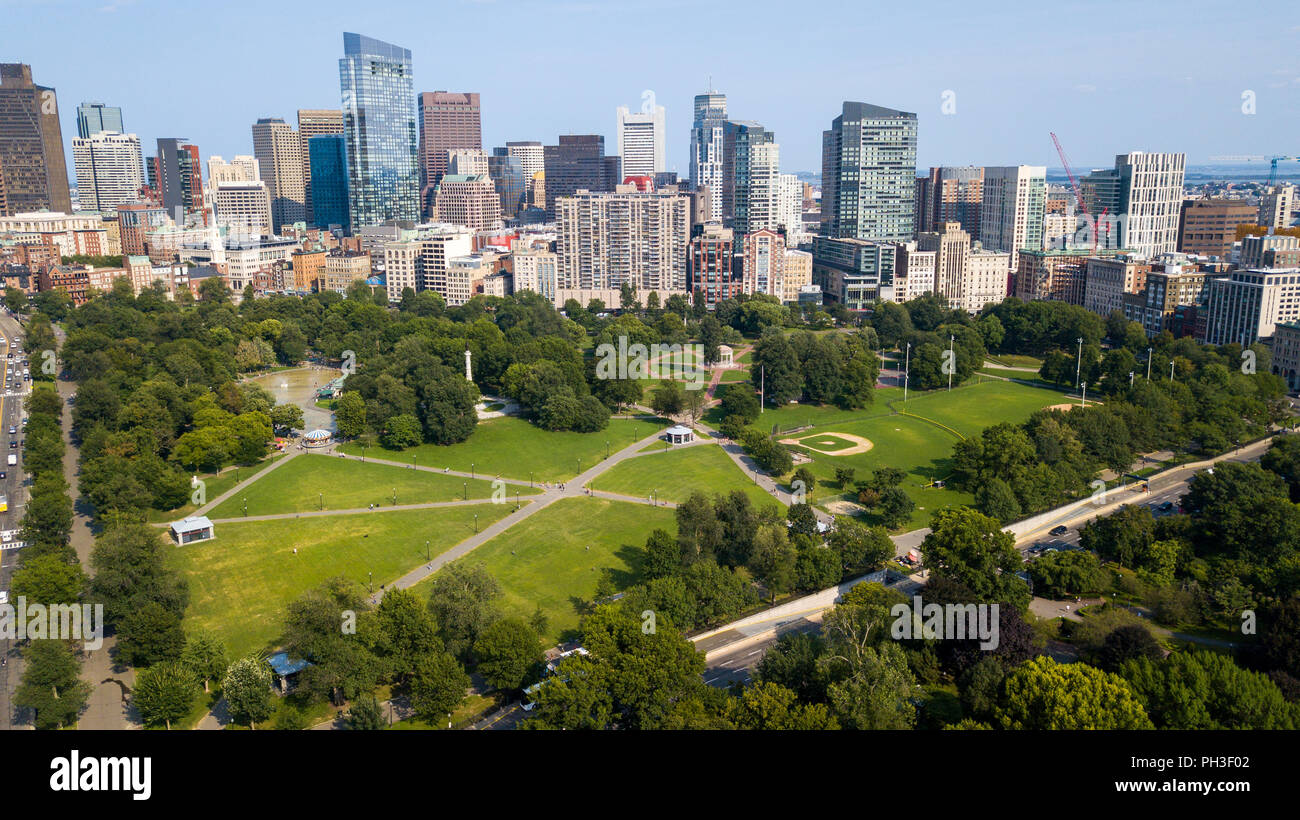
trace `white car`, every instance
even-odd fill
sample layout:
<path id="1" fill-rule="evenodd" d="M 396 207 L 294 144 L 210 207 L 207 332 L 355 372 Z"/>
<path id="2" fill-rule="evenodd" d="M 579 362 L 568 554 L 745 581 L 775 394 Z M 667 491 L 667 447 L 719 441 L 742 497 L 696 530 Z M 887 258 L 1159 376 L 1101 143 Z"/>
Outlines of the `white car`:
<path id="1" fill-rule="evenodd" d="M 4 591 L 0 590 L 0 606 L 8 604 L 9 600 L 9 595 L 8 591 Z"/>

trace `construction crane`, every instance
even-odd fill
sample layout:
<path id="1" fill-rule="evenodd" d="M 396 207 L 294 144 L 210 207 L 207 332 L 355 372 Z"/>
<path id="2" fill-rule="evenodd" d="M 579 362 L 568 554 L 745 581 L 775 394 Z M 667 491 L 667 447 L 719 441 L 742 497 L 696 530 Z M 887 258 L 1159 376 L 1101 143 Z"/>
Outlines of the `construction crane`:
<path id="1" fill-rule="evenodd" d="M 1268 161 L 1270 165 L 1270 171 L 1267 185 L 1272 186 L 1277 182 L 1278 162 L 1300 161 L 1300 157 L 1278 155 L 1274 156 L 1250 155 L 1228 155 L 1226 156 L 1215 156 L 1208 158 L 1212 161 L 1221 162 L 1261 162 Z"/>
<path id="2" fill-rule="evenodd" d="M 1090 217 L 1079 183 L 1072 169 L 1057 135 L 1053 132 L 1049 132 L 1059 157 L 1070 181 L 1079 211 L 1087 221 Z M 1098 217 L 1096 225 L 1093 231 L 1093 251 L 1096 251 L 1101 224 L 1109 209 L 1105 207 Z M 1106 230 L 1109 232 L 1109 225 Z"/>

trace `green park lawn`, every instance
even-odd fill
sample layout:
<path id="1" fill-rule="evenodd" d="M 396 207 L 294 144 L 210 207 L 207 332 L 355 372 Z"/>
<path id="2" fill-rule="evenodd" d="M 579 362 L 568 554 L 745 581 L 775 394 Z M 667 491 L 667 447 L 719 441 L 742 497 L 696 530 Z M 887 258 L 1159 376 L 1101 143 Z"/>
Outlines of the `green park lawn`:
<path id="1" fill-rule="evenodd" d="M 283 453 L 274 453 L 255 464 L 246 466 L 230 467 L 219 473 L 211 474 L 200 474 L 199 478 L 205 482 L 204 491 L 206 500 L 212 500 L 282 457 Z M 149 510 L 146 520 L 151 523 L 176 521 L 193 514 L 199 507 L 191 502 L 169 511 Z"/>
<path id="2" fill-rule="evenodd" d="M 856 446 L 855 442 L 849 440 L 833 434 L 815 434 L 799 439 L 800 445 L 832 453 Z"/>
<path id="3" fill-rule="evenodd" d="M 976 434 L 985 428 L 1001 421 L 1021 422 L 1037 410 L 1067 401 L 1060 392 L 1007 381 L 992 380 L 964 386 L 951 392 L 940 390 L 912 395 L 906 403 L 895 401 L 892 405 L 895 409 L 931 419 L 954 429 L 966 436 Z"/>
<path id="4" fill-rule="evenodd" d="M 696 445 L 627 459 L 597 478 L 590 485 L 593 489 L 647 498 L 656 490 L 660 499 L 675 503 L 685 501 L 695 490 L 710 495 L 738 489 L 744 491 L 757 505 L 779 502 L 760 488 L 716 445 Z"/>
<path id="5" fill-rule="evenodd" d="M 231 658 L 275 645 L 280 633 L 285 606 L 296 597 L 331 577 L 341 575 L 365 585 L 372 574 L 375 587 L 392 581 L 473 534 L 475 513 L 481 528 L 514 511 L 513 505 L 484 504 L 464 507 L 410 511 L 398 511 L 218 524 L 214 540 L 168 549 L 167 564 L 187 577 L 191 600 L 185 616 L 185 626 L 207 628 L 225 642 Z"/>
<path id="6" fill-rule="evenodd" d="M 429 471 L 308 453 L 295 457 L 208 512 L 211 519 L 236 518 L 244 515 L 244 502 L 249 516 L 311 511 L 319 509 L 334 510 L 366 508 L 373 503 L 380 507 L 394 505 L 394 488 L 398 505 L 457 500 L 467 493 L 469 498 L 490 498 L 493 491 L 491 481 L 467 479 Z M 517 488 L 526 496 L 538 491 L 529 488 L 506 485 L 507 494 L 513 497 Z M 215 497 L 209 488 L 209 498 Z M 372 448 L 369 455 L 377 455 Z"/>
<path id="7" fill-rule="evenodd" d="M 744 369 L 730 369 L 724 371 L 720 380 L 723 383 L 733 383 L 750 381 L 748 370 Z"/>
<path id="8" fill-rule="evenodd" d="M 579 473 L 579 458 L 584 471 L 606 457 L 607 444 L 611 454 L 656 433 L 664 426 L 664 422 L 645 418 L 612 418 L 605 430 L 592 433 L 560 432 L 547 431 L 517 417 L 501 417 L 480 422 L 471 436 L 465 441 L 449 446 L 425 444 L 399 451 L 368 448 L 369 455 L 391 461 L 470 472 L 490 478 L 500 475 L 508 478 L 551 482 L 567 480 Z M 356 441 L 341 445 L 344 452 L 361 455 L 364 449 Z"/>
<path id="9" fill-rule="evenodd" d="M 506 615 L 528 619 L 539 606 L 548 619 L 548 633 L 544 638 L 548 646 L 573 636 L 581 618 L 574 603 L 594 597 L 597 583 L 604 570 L 610 571 L 617 589 L 622 590 L 638 581 L 642 548 L 651 530 L 658 528 L 676 532 L 674 510 L 592 497 L 562 499 L 527 518 L 461 559 L 473 563 L 483 562 L 503 590 L 502 609 Z"/>

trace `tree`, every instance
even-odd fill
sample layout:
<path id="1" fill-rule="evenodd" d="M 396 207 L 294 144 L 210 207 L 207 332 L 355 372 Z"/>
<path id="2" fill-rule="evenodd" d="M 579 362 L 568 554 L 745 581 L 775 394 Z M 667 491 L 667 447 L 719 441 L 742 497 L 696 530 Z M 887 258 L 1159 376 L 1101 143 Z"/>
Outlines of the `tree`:
<path id="1" fill-rule="evenodd" d="M 798 356 L 788 337 L 778 327 L 769 327 L 754 347 L 751 371 L 762 370 L 766 401 L 769 405 L 781 406 L 799 397 L 803 388 L 803 380 Z"/>
<path id="2" fill-rule="evenodd" d="M 903 525 L 909 520 L 917 505 L 903 489 L 892 487 L 881 492 L 877 508 L 877 512 L 883 525 L 889 529 L 894 529 Z"/>
<path id="3" fill-rule="evenodd" d="M 87 587 L 87 578 L 79 565 L 66 562 L 53 554 L 43 554 L 23 561 L 22 566 L 12 575 L 10 592 L 15 597 L 24 597 L 29 605 L 76 604 Z"/>
<path id="4" fill-rule="evenodd" d="M 1097 653 L 1097 662 L 1101 669 L 1111 672 L 1119 672 L 1124 663 L 1130 660 L 1141 659 L 1159 660 L 1164 655 L 1164 651 L 1146 626 L 1142 624 L 1128 624 L 1116 628 L 1106 635 L 1102 647 Z"/>
<path id="5" fill-rule="evenodd" d="M 450 652 L 440 651 L 420 658 L 409 683 L 410 702 L 417 718 L 430 723 L 441 721 L 444 715 L 449 715 L 464 699 L 471 682 L 469 677 Z"/>
<path id="6" fill-rule="evenodd" d="M 1046 597 L 1059 597 L 1104 591 L 1109 585 L 1108 574 L 1103 571 L 1094 553 L 1081 550 L 1069 550 L 1044 554 L 1028 567 L 1037 593 Z"/>
<path id="7" fill-rule="evenodd" d="M 356 438 L 366 431 L 366 412 L 365 403 L 359 393 L 355 391 L 348 391 L 343 393 L 338 400 L 335 407 L 335 420 L 340 434 L 347 438 Z"/>
<path id="8" fill-rule="evenodd" d="M 483 563 L 473 564 L 457 562 L 443 567 L 431 580 L 429 608 L 439 629 L 439 633 L 448 651 L 457 657 L 466 657 L 482 632 L 498 617 L 496 605 L 501 593 L 499 586 Z"/>
<path id="9" fill-rule="evenodd" d="M 394 676 L 400 680 L 405 679 L 423 658 L 443 650 L 444 646 L 438 635 L 436 622 L 426 606 L 422 605 L 417 594 L 407 589 L 391 589 L 384 595 L 376 611 L 378 626 L 384 637 L 383 652 L 389 659 Z"/>
<path id="10" fill-rule="evenodd" d="M 140 713 L 146 727 L 162 724 L 169 730 L 172 722 L 188 715 L 194 704 L 198 691 L 197 681 L 190 669 L 178 662 L 167 661 L 140 671 L 130 700 Z"/>
<path id="11" fill-rule="evenodd" d="M 474 652 L 478 660 L 478 670 L 489 684 L 495 688 L 505 690 L 516 690 L 521 688 L 534 668 L 543 659 L 538 634 L 527 624 L 517 619 L 504 619 L 495 622 L 485 629 L 475 643 Z"/>
<path id="12" fill-rule="evenodd" d="M 387 449 L 401 450 L 421 443 L 422 435 L 422 429 L 419 419 L 409 414 L 401 414 L 389 418 L 386 423 L 386 428 L 380 438 L 381 444 Z"/>
<path id="13" fill-rule="evenodd" d="M 383 729 L 386 724 L 382 708 L 374 695 L 363 695 L 354 702 L 349 710 L 345 713 L 344 724 L 348 730 L 365 731 L 373 731 Z"/>
<path id="14" fill-rule="evenodd" d="M 670 417 L 681 413 L 685 405 L 686 400 L 685 391 L 680 382 L 668 380 L 663 382 L 652 391 L 651 408 L 660 415 Z"/>
<path id="15" fill-rule="evenodd" d="M 1300 705 L 1287 702 L 1275 683 L 1261 673 L 1240 668 L 1230 657 L 1216 652 L 1191 650 L 1173 653 L 1163 660 L 1140 658 L 1124 662 L 1119 674 L 1130 683 L 1157 728 L 1182 729 L 1294 729 L 1300 724 Z"/>
<path id="16" fill-rule="evenodd" d="M 835 718 L 831 716 L 824 704 L 803 704 L 798 702 L 796 692 L 773 682 L 761 682 L 746 687 L 741 695 L 735 717 L 736 728 L 752 730 L 830 730 L 839 728 Z"/>
<path id="17" fill-rule="evenodd" d="M 34 711 L 34 724 L 37 729 L 56 729 L 72 726 L 89 698 L 90 686 L 80 679 L 80 665 L 72 648 L 65 642 L 53 640 L 34 640 L 22 650 L 25 666 L 22 679 L 14 696 L 16 706 Z"/>
<path id="18" fill-rule="evenodd" d="M 227 667 L 227 657 L 225 645 L 214 634 L 202 629 L 194 629 L 187 637 L 185 645 L 181 653 L 180 661 L 202 685 L 205 693 L 209 691 L 209 682 L 221 678 Z"/>
<path id="19" fill-rule="evenodd" d="M 106 620 L 111 625 L 119 625 L 129 616 L 140 611 L 149 603 L 157 603 L 178 618 L 188 604 L 189 596 L 188 584 L 183 576 L 166 566 L 166 547 L 158 530 L 146 524 L 137 522 L 123 522 L 109 525 L 98 537 L 91 554 L 91 565 L 94 571 L 90 588 L 96 600 L 104 602 Z"/>
<path id="20" fill-rule="evenodd" d="M 997 521 L 966 507 L 940 509 L 932 518 L 932 530 L 922 542 L 922 551 L 933 578 L 950 580 L 969 588 L 978 602 L 1010 604 L 1021 610 L 1028 606 L 1031 595 L 1028 586 L 1016 574 L 1023 566 L 1023 560 L 1014 547 L 1014 537 L 1001 529 Z"/>
<path id="21" fill-rule="evenodd" d="M 721 409 L 724 418 L 732 415 L 742 417 L 744 424 L 754 423 L 759 416 L 760 408 L 757 396 L 751 387 L 744 384 L 738 383 L 727 386 L 721 397 Z"/>
<path id="22" fill-rule="evenodd" d="M 895 555 L 895 546 L 885 530 L 879 527 L 870 527 L 848 518 L 839 518 L 829 537 L 828 544 L 839 556 L 843 568 L 850 572 L 866 571 L 875 568 Z"/>
<path id="23" fill-rule="evenodd" d="M 1056 730 L 1099 729 L 1152 729 L 1152 723 L 1138 697 L 1125 679 L 1082 663 L 1060 664 L 1048 656 L 1039 656 L 1014 669 L 1006 678 L 1003 696 L 993 715 L 994 721 L 1004 729 Z"/>
<path id="24" fill-rule="evenodd" d="M 117 653 L 119 658 L 133 666 L 149 666 L 164 661 L 175 661 L 180 657 L 185 645 L 185 638 L 179 617 L 158 602 L 150 601 L 121 620 L 118 625 Z"/>
<path id="25" fill-rule="evenodd" d="M 246 723 L 252 728 L 256 728 L 256 724 L 267 720 L 273 712 L 272 673 L 268 663 L 259 655 L 251 655 L 237 660 L 228 667 L 223 678 L 222 686 L 223 694 L 232 718 L 239 723 Z"/>
<path id="26" fill-rule="evenodd" d="M 304 423 L 303 409 L 295 404 L 278 404 L 271 409 L 270 417 L 273 425 L 276 429 L 287 431 L 302 428 Z"/>

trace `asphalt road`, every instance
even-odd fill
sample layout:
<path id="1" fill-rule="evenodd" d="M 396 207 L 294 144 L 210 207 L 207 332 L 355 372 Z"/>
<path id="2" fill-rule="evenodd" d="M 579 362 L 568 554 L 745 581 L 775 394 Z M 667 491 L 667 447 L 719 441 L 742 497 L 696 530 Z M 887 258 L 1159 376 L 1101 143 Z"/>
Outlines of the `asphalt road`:
<path id="1" fill-rule="evenodd" d="M 22 442 L 23 398 L 30 383 L 22 379 L 22 360 L 28 356 L 14 340 L 15 334 L 21 334 L 21 327 L 6 311 L 0 310 L 0 335 L 6 340 L 0 347 L 0 357 L 7 375 L 12 375 L 12 382 L 0 391 L 0 437 L 5 443 L 1 448 L 6 458 L 0 464 L 5 476 L 0 482 L 0 493 L 7 498 L 8 509 L 0 513 L 0 532 L 10 534 L 8 541 L 15 541 L 26 498 L 26 477 L 23 469 L 21 444 L 11 449 L 8 442 Z M 11 730 L 14 714 L 12 695 L 17 686 L 20 667 L 13 641 L 0 638 L 0 657 L 4 662 L 0 667 L 0 731 Z M 17 556 L 17 550 L 0 548 L 0 590 L 8 591 Z M 16 467 L 5 464 L 10 453 L 17 454 L 19 463 Z M 11 425 L 17 431 L 15 435 L 7 434 Z M 13 359 L 7 358 L 12 351 Z"/>

